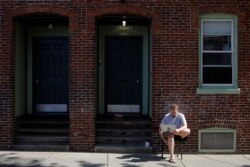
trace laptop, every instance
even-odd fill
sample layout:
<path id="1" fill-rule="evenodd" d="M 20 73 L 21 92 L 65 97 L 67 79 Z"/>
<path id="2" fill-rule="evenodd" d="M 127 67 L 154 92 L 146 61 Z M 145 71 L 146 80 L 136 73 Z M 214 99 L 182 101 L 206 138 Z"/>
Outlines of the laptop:
<path id="1" fill-rule="evenodd" d="M 160 124 L 160 126 L 163 132 L 173 132 L 176 128 L 176 126 L 175 125 L 165 124 Z"/>

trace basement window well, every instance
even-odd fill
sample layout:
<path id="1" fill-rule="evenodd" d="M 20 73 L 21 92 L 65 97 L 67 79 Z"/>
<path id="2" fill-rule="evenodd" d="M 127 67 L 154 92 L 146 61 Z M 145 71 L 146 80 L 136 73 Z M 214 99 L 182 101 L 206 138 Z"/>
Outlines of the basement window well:
<path id="1" fill-rule="evenodd" d="M 218 153 L 227 152 L 227 153 L 231 152 L 235 152 L 236 148 L 236 130 L 232 129 L 224 128 L 206 128 L 208 129 L 203 129 L 199 130 L 199 152 L 208 153 Z"/>

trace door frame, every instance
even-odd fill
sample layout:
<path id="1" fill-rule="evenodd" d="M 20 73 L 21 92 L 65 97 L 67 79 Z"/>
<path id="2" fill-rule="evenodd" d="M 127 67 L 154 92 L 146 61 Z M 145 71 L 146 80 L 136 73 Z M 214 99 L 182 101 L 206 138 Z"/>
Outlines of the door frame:
<path id="1" fill-rule="evenodd" d="M 104 58 L 105 50 L 105 36 L 142 36 L 143 38 L 142 43 L 143 41 L 142 67 L 143 65 L 142 74 L 143 72 L 142 81 L 142 104 L 143 112 L 138 116 L 148 117 L 152 117 L 152 113 L 151 86 L 151 74 L 152 69 L 151 64 L 151 50 L 150 25 L 129 25 L 126 27 L 122 27 L 118 25 L 98 24 L 97 29 L 97 116 L 101 117 L 103 116 L 107 116 L 104 111 L 105 107 L 105 96 L 104 91 L 105 85 L 105 56 Z"/>
<path id="2" fill-rule="evenodd" d="M 26 54 L 25 67 L 26 65 L 26 79 L 25 77 L 26 83 L 26 114 L 28 115 L 37 114 L 34 112 L 33 103 L 33 55 L 33 37 L 65 37 L 69 38 L 69 26 L 67 25 L 53 25 L 53 29 L 48 29 L 48 25 L 29 25 L 25 26 L 25 32 L 24 32 L 26 37 L 24 43 L 25 41 L 26 46 L 25 50 Z M 70 55 L 70 50 L 69 52 L 69 57 Z"/>
<path id="3" fill-rule="evenodd" d="M 32 39 L 32 73 L 32 95 L 33 99 L 35 99 L 36 95 L 35 87 L 36 81 L 35 71 L 37 70 L 35 68 L 36 64 L 36 58 L 35 54 L 34 43 L 36 39 L 67 39 L 68 43 L 68 48 L 69 46 L 69 37 L 67 36 L 33 36 Z M 67 62 L 67 84 L 67 99 L 66 97 L 67 105 L 67 112 L 37 112 L 36 109 L 36 102 L 35 100 L 32 100 L 32 114 L 39 114 L 50 115 L 57 114 L 55 115 L 63 114 L 68 115 L 69 113 L 69 51 L 68 49 Z"/>
<path id="4" fill-rule="evenodd" d="M 104 91 L 104 95 L 105 99 L 104 106 L 106 109 L 104 109 L 105 116 L 106 115 L 113 115 L 117 114 L 128 115 L 142 115 L 143 108 L 142 101 L 143 96 L 142 95 L 143 83 L 142 85 L 143 68 L 142 70 L 143 64 L 143 37 L 141 36 L 124 36 L 113 35 L 109 36 L 105 36 L 105 40 L 104 38 L 105 44 L 104 43 L 105 47 L 104 45 L 105 51 L 105 55 L 104 53 L 105 58 L 103 59 L 107 60 L 107 56 L 106 58 L 107 52 L 107 47 L 106 43 L 108 39 L 139 39 L 139 44 L 141 48 L 139 49 L 142 49 L 138 52 L 140 52 L 140 58 L 139 58 L 141 62 L 140 67 L 141 65 L 140 78 L 139 77 L 141 84 L 139 94 L 140 92 L 139 99 L 140 97 L 139 101 L 140 109 L 138 113 L 121 112 L 117 112 L 111 113 L 113 112 L 108 112 L 107 107 L 108 104 L 107 99 L 108 94 L 107 93 L 107 84 L 106 86 L 107 80 L 107 63 L 104 65 L 106 65 L 104 71 L 105 69 L 105 79 L 104 83 L 105 83 Z"/>

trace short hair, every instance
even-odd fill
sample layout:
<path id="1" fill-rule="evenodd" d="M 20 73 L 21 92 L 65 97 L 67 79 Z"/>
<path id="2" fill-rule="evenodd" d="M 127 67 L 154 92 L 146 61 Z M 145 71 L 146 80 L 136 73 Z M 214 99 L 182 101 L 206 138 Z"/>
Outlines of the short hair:
<path id="1" fill-rule="evenodd" d="M 171 104 L 170 107 L 170 111 L 171 109 L 178 110 L 179 108 L 180 107 L 176 104 Z"/>

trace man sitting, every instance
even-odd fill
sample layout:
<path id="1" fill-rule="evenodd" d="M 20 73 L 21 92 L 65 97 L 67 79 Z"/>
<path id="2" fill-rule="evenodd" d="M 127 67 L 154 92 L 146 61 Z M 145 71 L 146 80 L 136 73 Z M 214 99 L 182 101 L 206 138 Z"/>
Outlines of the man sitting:
<path id="1" fill-rule="evenodd" d="M 177 162 L 176 161 L 174 157 L 174 149 L 175 145 L 174 136 L 175 135 L 181 136 L 182 139 L 186 137 L 190 134 L 190 129 L 187 128 L 187 123 L 184 114 L 180 113 L 178 110 L 179 106 L 175 104 L 171 104 L 173 105 L 170 105 L 170 112 L 165 115 L 162 120 L 160 126 L 159 130 L 159 134 L 166 144 L 168 144 L 168 148 L 170 155 L 170 157 L 169 162 L 173 163 Z M 161 129 L 161 125 L 174 125 L 176 130 L 164 132 L 162 128 Z"/>

